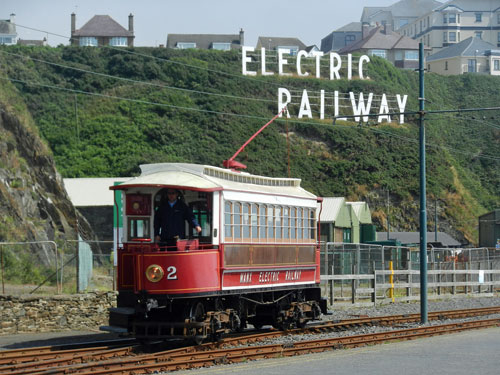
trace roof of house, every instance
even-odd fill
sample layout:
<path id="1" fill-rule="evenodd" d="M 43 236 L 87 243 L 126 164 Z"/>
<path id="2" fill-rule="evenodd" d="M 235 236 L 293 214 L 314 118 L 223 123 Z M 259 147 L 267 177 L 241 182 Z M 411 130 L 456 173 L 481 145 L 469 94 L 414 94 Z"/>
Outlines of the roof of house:
<path id="1" fill-rule="evenodd" d="M 452 8 L 463 11 L 481 11 L 494 12 L 498 10 L 500 6 L 497 1 L 487 0 L 473 0 L 475 1 L 467 0 L 450 0 L 440 6 L 435 10 L 443 10 L 449 7 Z"/>
<path id="2" fill-rule="evenodd" d="M 365 20 L 383 12 L 391 13 L 393 17 L 402 18 L 400 17 L 417 18 L 425 14 L 442 5 L 444 3 L 434 0 L 401 0 L 391 5 L 384 7 L 364 7 L 363 10 L 361 19 Z"/>
<path id="3" fill-rule="evenodd" d="M 387 7 L 392 13 L 394 17 L 419 17 L 431 11 L 437 7 L 441 6 L 443 3 L 438 1 L 432 0 L 401 0 Z"/>
<path id="4" fill-rule="evenodd" d="M 306 50 L 306 45 L 301 41 L 297 38 L 285 37 L 275 37 L 259 36 L 257 44 L 257 48 L 264 47 L 273 50 L 278 47 L 289 46 L 297 46 L 301 50 Z"/>
<path id="5" fill-rule="evenodd" d="M 351 22 L 333 31 L 336 32 L 361 32 L 362 30 L 362 23 L 360 22 Z"/>
<path id="6" fill-rule="evenodd" d="M 196 43 L 196 47 L 202 49 L 210 49 L 213 43 L 231 43 L 233 48 L 240 47 L 240 34 L 167 34 L 167 48 L 176 48 L 177 43 Z"/>
<path id="7" fill-rule="evenodd" d="M 15 35 L 16 33 L 16 28 L 15 24 L 11 23 L 10 20 L 0 20 L 0 34 L 11 35 Z"/>
<path id="8" fill-rule="evenodd" d="M 484 56 L 486 53 L 486 51 L 491 51 L 496 49 L 496 46 L 476 37 L 469 37 L 469 38 L 445 48 L 427 57 L 426 60 L 428 62 L 461 56 L 466 57 L 471 57 Z"/>
<path id="9" fill-rule="evenodd" d="M 342 206 L 345 205 L 345 197 L 324 197 L 322 203 L 321 215 L 319 217 L 322 222 L 335 222 L 338 216 Z M 319 209 L 318 214 L 319 216 Z"/>
<path id="10" fill-rule="evenodd" d="M 108 15 L 95 15 L 85 24 L 79 29 L 75 30 L 72 36 L 79 36 L 100 37 L 129 37 L 134 36 L 132 32 L 126 29 L 119 24 Z"/>
<path id="11" fill-rule="evenodd" d="M 420 244 L 420 232 L 389 232 L 389 239 L 397 240 L 404 244 Z M 456 240 L 448 234 L 443 232 L 438 232 L 437 242 L 442 244 L 444 246 L 450 247 L 454 247 L 461 246 L 460 242 Z M 377 241 L 382 241 L 387 240 L 387 232 L 376 232 Z M 427 232 L 427 243 L 435 243 L 435 232 Z"/>
<path id="12" fill-rule="evenodd" d="M 382 49 L 386 50 L 397 49 L 402 49 L 406 50 L 410 49 L 415 50 L 419 50 L 419 42 L 409 37 L 398 34 L 388 30 L 384 33 L 384 26 L 380 26 L 371 30 L 366 37 L 341 49 L 338 53 L 347 53 L 357 51 L 363 49 Z"/>
<path id="13" fill-rule="evenodd" d="M 371 224 L 372 222 L 370 211 L 367 203 L 365 202 L 346 202 L 347 206 L 351 207 L 351 208 L 359 223 L 364 224 Z"/>

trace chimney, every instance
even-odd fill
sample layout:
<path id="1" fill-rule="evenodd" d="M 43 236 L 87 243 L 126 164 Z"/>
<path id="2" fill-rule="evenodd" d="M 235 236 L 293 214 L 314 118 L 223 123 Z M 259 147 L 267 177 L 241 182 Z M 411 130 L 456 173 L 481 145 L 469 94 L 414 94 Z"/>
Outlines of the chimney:
<path id="1" fill-rule="evenodd" d="M 133 35 L 134 31 L 134 26 L 133 17 L 134 17 L 132 13 L 130 13 L 128 17 L 128 24 L 129 30 Z"/>
<path id="2" fill-rule="evenodd" d="M 71 16 L 71 35 L 73 35 L 76 29 L 76 17 L 75 13 L 72 13 Z"/>
<path id="3" fill-rule="evenodd" d="M 11 24 L 15 24 L 16 20 L 16 16 L 13 12 L 11 15 L 10 13 L 10 22 Z"/>
<path id="4" fill-rule="evenodd" d="M 369 24 L 365 22 L 365 23 L 362 24 L 362 34 L 361 39 L 363 39 L 368 35 L 369 29 Z"/>
<path id="5" fill-rule="evenodd" d="M 244 44 L 244 32 L 242 28 L 241 27 L 239 34 L 239 38 L 240 46 L 243 46 Z"/>

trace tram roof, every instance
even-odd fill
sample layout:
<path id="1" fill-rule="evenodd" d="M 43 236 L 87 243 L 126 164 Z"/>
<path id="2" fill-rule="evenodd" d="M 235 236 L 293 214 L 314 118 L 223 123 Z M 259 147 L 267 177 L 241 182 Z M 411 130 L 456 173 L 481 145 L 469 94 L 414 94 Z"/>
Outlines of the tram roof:
<path id="1" fill-rule="evenodd" d="M 218 167 L 204 165 L 181 163 L 159 163 L 157 164 L 151 164 L 141 165 L 141 175 L 124 182 L 122 184 L 110 187 L 111 190 L 123 190 L 131 188 L 146 187 L 169 187 L 195 189 L 205 191 L 228 190 L 245 191 L 258 193 L 287 195 L 312 199 L 316 199 L 316 196 L 300 187 L 301 179 L 287 178 L 275 178 L 250 174 L 246 172 L 240 172 Z"/>

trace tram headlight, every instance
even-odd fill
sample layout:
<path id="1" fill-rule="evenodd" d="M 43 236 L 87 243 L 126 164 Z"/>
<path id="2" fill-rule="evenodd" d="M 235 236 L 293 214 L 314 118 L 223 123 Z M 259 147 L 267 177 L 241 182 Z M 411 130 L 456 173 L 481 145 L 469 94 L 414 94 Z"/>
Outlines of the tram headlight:
<path id="1" fill-rule="evenodd" d="M 158 265 L 154 264 L 151 264 L 146 270 L 145 275 L 146 273 L 146 278 L 151 282 L 158 282 L 162 279 L 164 275 L 164 271 L 162 267 Z"/>

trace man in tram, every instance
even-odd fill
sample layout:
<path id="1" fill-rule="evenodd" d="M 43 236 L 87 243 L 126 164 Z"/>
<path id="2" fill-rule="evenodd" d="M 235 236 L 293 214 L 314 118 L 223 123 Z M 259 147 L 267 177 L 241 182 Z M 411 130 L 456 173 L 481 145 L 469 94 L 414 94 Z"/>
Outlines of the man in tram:
<path id="1" fill-rule="evenodd" d="M 167 199 L 162 201 L 162 202 L 155 213 L 154 222 L 154 227 L 155 241 L 159 243 L 160 247 L 167 246 L 167 250 L 176 250 L 176 244 L 178 239 L 185 239 L 185 222 L 191 223 L 198 233 L 202 231 L 201 227 L 190 208 L 181 200 L 179 198 L 179 191 L 172 189 L 167 189 Z"/>

